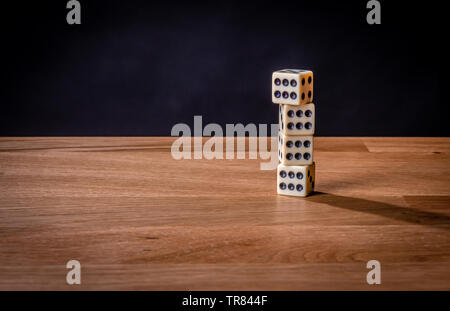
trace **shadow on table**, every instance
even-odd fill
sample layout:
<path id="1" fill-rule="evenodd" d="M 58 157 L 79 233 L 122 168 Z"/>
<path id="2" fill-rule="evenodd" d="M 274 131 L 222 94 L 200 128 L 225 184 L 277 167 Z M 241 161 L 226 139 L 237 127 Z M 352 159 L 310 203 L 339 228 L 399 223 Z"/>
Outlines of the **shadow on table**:
<path id="1" fill-rule="evenodd" d="M 357 198 L 336 195 L 328 193 L 316 192 L 313 195 L 307 198 L 308 201 L 327 204 L 336 207 L 361 212 L 373 214 L 401 221 L 422 225 L 443 225 L 441 224 L 450 225 L 450 216 L 443 214 L 432 212 L 423 211 L 411 208 L 399 206 L 387 203 Z M 450 227 L 444 227 L 445 230 L 450 230 Z"/>

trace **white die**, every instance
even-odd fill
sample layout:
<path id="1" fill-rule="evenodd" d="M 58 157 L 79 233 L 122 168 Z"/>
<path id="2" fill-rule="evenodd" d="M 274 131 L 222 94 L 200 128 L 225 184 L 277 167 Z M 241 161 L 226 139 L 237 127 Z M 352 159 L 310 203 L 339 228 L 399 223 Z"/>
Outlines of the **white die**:
<path id="1" fill-rule="evenodd" d="M 312 103 L 299 106 L 283 105 L 279 105 L 279 128 L 282 134 L 288 136 L 310 136 L 314 135 L 315 129 L 315 105 Z"/>
<path id="2" fill-rule="evenodd" d="M 281 164 L 278 165 L 277 174 L 277 193 L 284 195 L 305 197 L 314 191 L 315 183 L 315 164 L 313 161 L 313 164 L 304 166 L 288 166 Z"/>
<path id="3" fill-rule="evenodd" d="M 300 105 L 309 103 L 313 101 L 313 75 L 312 71 L 295 69 L 285 69 L 283 70 L 275 71 L 272 75 L 272 102 L 277 104 Z"/>
<path id="4" fill-rule="evenodd" d="M 278 143 L 278 154 L 279 160 L 282 164 L 289 165 L 309 165 L 313 163 L 313 136 L 285 136 L 279 132 Z"/>

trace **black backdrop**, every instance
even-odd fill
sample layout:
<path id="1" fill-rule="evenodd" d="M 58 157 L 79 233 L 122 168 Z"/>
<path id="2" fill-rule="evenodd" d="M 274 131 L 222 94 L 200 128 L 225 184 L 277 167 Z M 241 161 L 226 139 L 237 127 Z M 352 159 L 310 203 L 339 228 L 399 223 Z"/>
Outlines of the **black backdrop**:
<path id="1" fill-rule="evenodd" d="M 444 83 L 448 53 L 444 11 L 439 2 L 381 1 L 381 25 L 367 25 L 366 20 L 366 1 L 241 1 L 207 2 L 81 0 L 82 25 L 66 25 L 66 1 L 10 1 L 1 4 L 2 70 L 0 127 L 2 135 L 116 135 L 169 135 L 173 125 L 180 122 L 192 124 L 194 115 L 203 115 L 203 123 L 277 123 L 277 106 L 271 103 L 271 71 L 284 68 L 301 68 L 313 70 L 315 75 L 315 100 L 317 112 L 317 136 L 450 136 L 448 97 Z"/>

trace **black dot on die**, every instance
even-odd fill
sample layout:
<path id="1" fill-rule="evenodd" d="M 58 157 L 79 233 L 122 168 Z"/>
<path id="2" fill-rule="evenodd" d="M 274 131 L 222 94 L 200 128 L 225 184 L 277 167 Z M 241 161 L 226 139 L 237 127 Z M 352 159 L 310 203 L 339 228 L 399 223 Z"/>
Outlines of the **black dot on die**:
<path id="1" fill-rule="evenodd" d="M 291 118 L 295 116 L 293 115 L 295 115 L 293 110 L 289 110 L 287 114 L 289 118 L 290 117 Z"/>
<path id="2" fill-rule="evenodd" d="M 289 171 L 288 175 L 290 179 L 291 177 L 291 179 L 295 178 L 295 176 L 294 172 L 290 171 Z"/>
<path id="3" fill-rule="evenodd" d="M 293 155 L 291 153 L 287 153 L 286 156 L 286 157 L 288 160 L 292 160 L 293 159 Z"/>
<path id="4" fill-rule="evenodd" d="M 279 86 L 281 84 L 281 80 L 278 78 L 277 77 L 274 81 L 275 85 Z"/>
<path id="5" fill-rule="evenodd" d="M 296 141 L 295 143 L 295 147 L 300 148 L 302 144 L 302 142 L 300 141 Z"/>
<path id="6" fill-rule="evenodd" d="M 285 91 L 282 93 L 283 98 L 285 98 L 285 99 L 289 97 L 289 93 Z"/>
<path id="7" fill-rule="evenodd" d="M 301 82 L 303 86 L 304 84 L 305 86 L 305 78 L 302 78 Z M 266 79 L 266 81 L 267 81 L 267 80 Z"/>
<path id="8" fill-rule="evenodd" d="M 291 141 L 287 141 L 286 145 L 288 148 L 292 148 L 293 146 L 293 142 Z"/>
<path id="9" fill-rule="evenodd" d="M 281 176 L 279 177 L 285 178 L 287 176 L 286 171 L 282 170 L 283 171 L 280 171 L 279 175 Z"/>
<path id="10" fill-rule="evenodd" d="M 312 79 L 311 75 L 309 78 L 308 76 L 308 83 L 311 84 L 312 80 Z"/>
<path id="11" fill-rule="evenodd" d="M 305 113 L 306 117 L 311 117 L 312 115 L 312 111 L 311 110 L 307 110 Z"/>
<path id="12" fill-rule="evenodd" d="M 289 122 L 287 126 L 289 130 L 295 129 L 294 128 L 294 123 L 290 122 Z"/>
<path id="13" fill-rule="evenodd" d="M 304 153 L 304 158 L 307 160 L 309 160 L 311 157 L 310 153 Z"/>
<path id="14" fill-rule="evenodd" d="M 288 86 L 289 85 L 289 81 L 287 79 L 283 79 L 283 84 L 284 86 Z"/>
<path id="15" fill-rule="evenodd" d="M 303 180 L 303 174 L 300 172 L 297 173 L 297 178 L 301 180 L 302 178 Z"/>
<path id="16" fill-rule="evenodd" d="M 298 110 L 296 113 L 297 117 L 302 117 L 303 115 L 303 111 L 302 110 Z"/>
<path id="17" fill-rule="evenodd" d="M 311 146 L 311 142 L 309 140 L 305 140 L 307 141 L 304 141 L 304 147 L 309 148 Z"/>
<path id="18" fill-rule="evenodd" d="M 288 183 L 288 189 L 292 191 L 296 188 L 295 187 L 291 182 L 289 185 Z"/>
<path id="19" fill-rule="evenodd" d="M 302 156 L 301 153 L 296 153 L 295 156 L 296 159 L 299 160 L 300 160 Z"/>
<path id="20" fill-rule="evenodd" d="M 297 94 L 295 92 L 291 92 L 290 95 L 291 99 L 296 99 L 297 98 Z"/>
<path id="21" fill-rule="evenodd" d="M 313 180 L 312 185 L 313 190 L 315 186 L 315 182 Z"/>
<path id="22" fill-rule="evenodd" d="M 309 122 L 308 121 L 305 125 L 305 128 L 309 130 L 310 129 L 312 128 L 312 124 Z"/>
<path id="23" fill-rule="evenodd" d="M 310 176 L 309 179 L 310 183 L 312 183 L 312 176 Z"/>
<path id="24" fill-rule="evenodd" d="M 292 79 L 290 82 L 291 86 L 294 87 L 298 84 L 297 83 L 296 80 Z"/>
<path id="25" fill-rule="evenodd" d="M 301 122 L 297 122 L 299 123 L 296 123 L 296 128 L 300 130 L 301 129 L 303 128 L 303 124 Z"/>
<path id="26" fill-rule="evenodd" d="M 282 183 L 279 184 L 279 188 L 282 190 L 285 190 L 286 188 L 286 184 L 282 182 Z"/>
<path id="27" fill-rule="evenodd" d="M 308 178 L 310 175 L 310 171 L 308 171 L 307 174 Z"/>
<path id="28" fill-rule="evenodd" d="M 276 98 L 280 98 L 281 94 L 279 91 L 275 91 L 274 94 L 274 95 Z"/>
<path id="29" fill-rule="evenodd" d="M 303 101 L 305 98 L 305 93 L 302 93 L 301 97 Z"/>
<path id="30" fill-rule="evenodd" d="M 299 192 L 303 190 L 303 186 L 299 184 L 298 184 L 296 188 L 298 190 L 296 191 L 300 191 Z"/>
<path id="31" fill-rule="evenodd" d="M 310 91 L 308 91 L 308 98 L 311 98 L 312 94 L 312 92 Z"/>

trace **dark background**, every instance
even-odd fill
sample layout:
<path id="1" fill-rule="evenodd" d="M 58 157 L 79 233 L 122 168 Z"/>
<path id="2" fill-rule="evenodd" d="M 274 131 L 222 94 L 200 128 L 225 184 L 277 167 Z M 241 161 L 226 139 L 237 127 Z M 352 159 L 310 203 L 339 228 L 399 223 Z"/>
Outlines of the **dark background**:
<path id="1" fill-rule="evenodd" d="M 445 10 L 439 2 L 381 1 L 381 25 L 367 25 L 366 20 L 366 1 L 228 1 L 220 2 L 164 1 L 110 1 L 80 0 L 82 25 L 66 24 L 66 1 L 10 1 L 2 3 L 1 26 L 1 55 L 2 69 L 0 127 L 2 136 L 127 135 L 168 136 L 173 125 L 180 122 L 192 124 L 194 115 L 203 115 L 203 123 L 274 123 L 278 121 L 277 106 L 271 103 L 271 71 L 286 68 L 313 69 L 315 80 L 314 89 L 317 114 L 316 136 L 450 136 L 448 97 L 444 83 L 448 54 Z"/>

